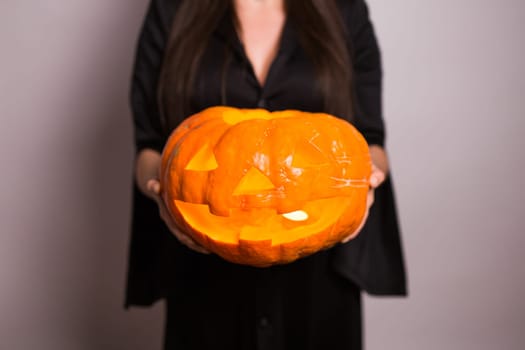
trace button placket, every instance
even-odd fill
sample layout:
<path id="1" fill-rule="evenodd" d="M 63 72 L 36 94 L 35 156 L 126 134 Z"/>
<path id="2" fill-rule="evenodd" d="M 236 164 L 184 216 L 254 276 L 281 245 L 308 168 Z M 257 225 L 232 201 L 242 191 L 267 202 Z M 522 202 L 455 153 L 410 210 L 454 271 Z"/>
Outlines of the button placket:
<path id="1" fill-rule="evenodd" d="M 260 108 L 266 108 L 267 105 L 266 100 L 266 99 L 262 97 L 260 98 L 259 99 L 257 103 L 257 107 Z"/>
<path id="2" fill-rule="evenodd" d="M 270 326 L 270 322 L 268 318 L 264 316 L 259 318 L 259 327 L 262 328 L 268 328 L 266 327 Z"/>

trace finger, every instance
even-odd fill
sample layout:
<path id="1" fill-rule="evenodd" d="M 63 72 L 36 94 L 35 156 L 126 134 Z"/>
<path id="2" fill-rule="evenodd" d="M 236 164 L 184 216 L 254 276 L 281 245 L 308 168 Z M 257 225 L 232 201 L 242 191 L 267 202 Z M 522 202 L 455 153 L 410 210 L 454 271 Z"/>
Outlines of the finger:
<path id="1" fill-rule="evenodd" d="M 203 254 L 210 254 L 210 252 L 195 242 L 192 238 L 185 234 L 180 231 L 172 217 L 164 202 L 160 196 L 158 192 L 160 192 L 160 183 L 156 180 L 153 179 L 148 181 L 148 190 L 151 187 L 152 192 L 156 193 L 154 197 L 157 203 L 159 208 L 159 212 L 160 216 L 169 229 L 176 237 L 182 244 L 193 250 Z"/>
<path id="2" fill-rule="evenodd" d="M 183 244 L 189 248 L 200 253 L 206 254 L 210 254 L 210 252 L 195 242 L 192 238 L 185 234 L 178 231 L 179 230 L 175 230 L 173 231 L 178 240 Z"/>
<path id="3" fill-rule="evenodd" d="M 365 225 L 368 218 L 368 214 L 370 213 L 369 208 L 371 207 L 368 207 L 368 208 L 366 211 L 364 216 L 356 230 L 344 238 L 342 238 L 344 239 L 340 242 L 344 244 L 353 239 L 359 234 Z M 372 203 L 373 201 L 373 193 L 372 195 Z M 374 191 L 369 191 L 372 192 Z"/>
<path id="4" fill-rule="evenodd" d="M 372 189 L 368 191 L 367 198 L 367 209 L 371 209 L 370 208 L 373 204 L 375 200 L 375 191 Z"/>
<path id="5" fill-rule="evenodd" d="M 193 250 L 202 254 L 210 254 L 210 251 L 206 250 L 206 249 L 199 245 L 194 243 L 195 244 L 192 244 L 188 245 L 189 248 Z"/>
<path id="6" fill-rule="evenodd" d="M 372 188 L 368 191 L 367 198 L 367 208 L 364 216 L 360 224 L 356 230 L 341 241 L 341 243 L 346 243 L 357 236 L 364 226 L 368 217 L 370 208 L 374 202 L 375 196 L 375 192 Z"/>
<path id="7" fill-rule="evenodd" d="M 346 243 L 357 236 L 360 232 L 364 226 L 367 220 L 369 213 L 369 211 L 367 210 L 360 224 L 356 230 L 342 240 L 341 243 Z"/>
<path id="8" fill-rule="evenodd" d="M 375 189 L 383 183 L 385 179 L 385 173 L 374 166 L 372 170 L 372 172 L 369 179 L 370 186 Z"/>
<path id="9" fill-rule="evenodd" d="M 192 237 L 182 231 L 175 223 L 169 214 L 167 214 L 168 216 L 167 220 L 165 220 L 166 223 L 171 232 L 172 232 L 181 243 L 191 249 L 204 254 L 210 254 L 210 252 L 192 239 Z M 167 213 L 167 210 L 164 211 Z"/>
<path id="10" fill-rule="evenodd" d="M 151 179 L 147 181 L 146 187 L 148 190 L 156 195 L 159 195 L 160 193 L 160 182 L 156 179 Z"/>

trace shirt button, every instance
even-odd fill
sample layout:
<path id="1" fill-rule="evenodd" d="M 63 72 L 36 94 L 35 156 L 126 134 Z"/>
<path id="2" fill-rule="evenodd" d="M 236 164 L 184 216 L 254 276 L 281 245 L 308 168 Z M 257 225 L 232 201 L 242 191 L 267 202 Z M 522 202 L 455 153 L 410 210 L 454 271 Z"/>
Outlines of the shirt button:
<path id="1" fill-rule="evenodd" d="M 263 98 L 261 98 L 257 103 L 257 107 L 262 108 L 266 108 L 266 100 Z"/>
<path id="2" fill-rule="evenodd" d="M 261 328 L 265 328 L 269 326 L 270 324 L 269 319 L 265 317 L 261 317 L 259 320 L 259 325 Z"/>

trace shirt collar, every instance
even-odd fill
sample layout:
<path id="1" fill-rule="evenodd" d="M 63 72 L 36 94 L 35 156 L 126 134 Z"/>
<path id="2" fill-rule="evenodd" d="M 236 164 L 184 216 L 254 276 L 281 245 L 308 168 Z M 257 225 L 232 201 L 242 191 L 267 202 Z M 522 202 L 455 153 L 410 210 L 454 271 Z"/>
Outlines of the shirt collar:
<path id="1" fill-rule="evenodd" d="M 231 11 L 227 11 L 219 22 L 214 32 L 215 35 L 228 43 L 237 54 L 244 56 L 245 52 L 242 44 L 239 38 L 233 22 Z M 288 16 L 285 22 L 281 36 L 278 53 L 287 55 L 292 53 L 297 46 L 299 42 L 298 36 Z"/>

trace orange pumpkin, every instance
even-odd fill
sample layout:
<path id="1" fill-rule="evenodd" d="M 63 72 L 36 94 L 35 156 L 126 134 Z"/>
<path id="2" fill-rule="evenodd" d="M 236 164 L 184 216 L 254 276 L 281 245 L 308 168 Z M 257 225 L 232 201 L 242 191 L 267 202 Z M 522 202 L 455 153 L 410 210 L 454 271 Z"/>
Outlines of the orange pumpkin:
<path id="1" fill-rule="evenodd" d="M 234 263 L 262 266 L 286 263 L 334 245 L 356 230 L 365 215 L 366 201 L 371 164 L 367 143 L 359 132 L 346 121 L 326 114 L 301 112 L 292 110 L 271 113 L 262 109 L 238 109 L 226 107 L 212 107 L 188 118 L 172 133 L 163 151 L 160 173 L 163 198 L 177 225 L 203 247 Z"/>

